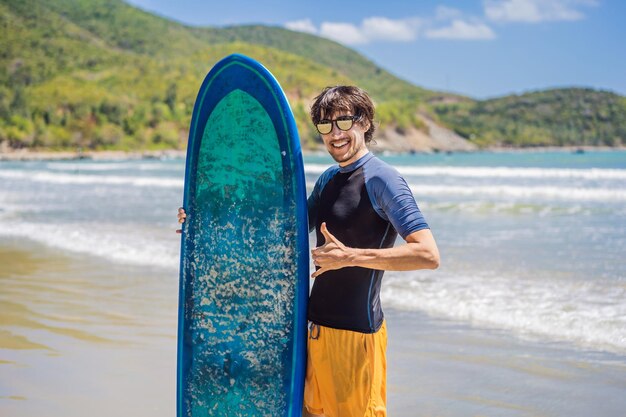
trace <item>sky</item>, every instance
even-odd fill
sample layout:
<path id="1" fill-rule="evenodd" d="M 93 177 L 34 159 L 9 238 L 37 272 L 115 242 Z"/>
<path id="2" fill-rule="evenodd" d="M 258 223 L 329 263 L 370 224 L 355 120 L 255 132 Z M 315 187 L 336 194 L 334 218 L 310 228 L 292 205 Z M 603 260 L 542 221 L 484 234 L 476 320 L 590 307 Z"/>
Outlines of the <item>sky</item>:
<path id="1" fill-rule="evenodd" d="M 478 99 L 482 99 L 543 89 L 575 86 L 607 90 L 626 96 L 626 1 L 620 0 L 411 0 L 341 0 L 290 1 L 268 0 L 204 0 L 125 0 L 137 7 L 189 25 L 218 27 L 247 24 L 265 24 L 311 33 L 337 41 L 356 50 L 393 74 L 424 88 L 457 93 Z"/>

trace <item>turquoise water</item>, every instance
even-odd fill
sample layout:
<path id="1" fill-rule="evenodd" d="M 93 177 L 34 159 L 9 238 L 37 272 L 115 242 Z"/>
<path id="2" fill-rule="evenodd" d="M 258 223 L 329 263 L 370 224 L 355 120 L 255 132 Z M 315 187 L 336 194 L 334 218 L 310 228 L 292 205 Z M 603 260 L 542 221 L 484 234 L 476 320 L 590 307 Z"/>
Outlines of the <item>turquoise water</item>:
<path id="1" fill-rule="evenodd" d="M 382 156 L 405 176 L 436 237 L 443 258 L 440 270 L 386 274 L 382 294 L 384 309 L 421 312 L 435 318 L 455 321 L 465 325 L 496 329 L 517 338 L 569 345 L 576 349 L 626 354 L 626 151 L 614 152 L 529 152 Z M 0 238 L 24 237 L 70 253 L 81 253 L 121 265 L 150 266 L 175 276 L 178 268 L 179 240 L 172 237 L 176 208 L 181 205 L 184 170 L 184 160 L 161 160 L 42 162 L 0 162 Z M 304 159 L 308 190 L 331 161 L 327 156 L 306 155 Z"/>
<path id="2" fill-rule="evenodd" d="M 485 152 L 459 153 L 448 153 L 444 152 L 431 154 L 397 154 L 397 155 L 381 153 L 374 150 L 381 157 L 393 164 L 408 165 L 494 167 L 502 166 L 511 167 L 556 168 L 603 168 L 626 169 L 626 151 L 590 151 L 579 153 L 572 151 L 541 151 Z M 309 155 L 306 160 L 317 163 L 332 163 L 331 157 L 322 154 L 320 155 Z"/>

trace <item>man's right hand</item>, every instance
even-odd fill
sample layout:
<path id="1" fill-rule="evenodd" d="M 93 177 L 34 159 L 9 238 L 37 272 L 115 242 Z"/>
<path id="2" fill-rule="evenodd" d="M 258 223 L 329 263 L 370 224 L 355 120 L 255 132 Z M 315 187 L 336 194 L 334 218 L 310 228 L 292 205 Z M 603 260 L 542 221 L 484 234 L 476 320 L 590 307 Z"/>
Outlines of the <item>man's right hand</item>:
<path id="1" fill-rule="evenodd" d="M 186 218 L 186 213 L 183 207 L 180 207 L 178 210 L 178 216 L 177 214 L 178 219 L 178 223 L 182 224 L 183 223 L 185 222 Z M 182 233 L 182 229 L 178 229 L 177 231 L 176 229 L 176 233 Z"/>

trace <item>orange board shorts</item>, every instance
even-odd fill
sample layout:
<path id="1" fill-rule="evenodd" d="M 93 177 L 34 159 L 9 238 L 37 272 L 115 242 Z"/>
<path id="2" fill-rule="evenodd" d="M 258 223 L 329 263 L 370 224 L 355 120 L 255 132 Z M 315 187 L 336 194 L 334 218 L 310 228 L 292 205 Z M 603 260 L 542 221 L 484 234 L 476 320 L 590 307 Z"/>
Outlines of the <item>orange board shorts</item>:
<path id="1" fill-rule="evenodd" d="M 304 395 L 304 403 L 308 413 L 330 417 L 386 417 L 386 358 L 387 336 L 386 324 L 385 321 L 376 333 L 369 334 L 330 328 L 313 324 L 310 326 L 308 341 L 307 370 Z"/>

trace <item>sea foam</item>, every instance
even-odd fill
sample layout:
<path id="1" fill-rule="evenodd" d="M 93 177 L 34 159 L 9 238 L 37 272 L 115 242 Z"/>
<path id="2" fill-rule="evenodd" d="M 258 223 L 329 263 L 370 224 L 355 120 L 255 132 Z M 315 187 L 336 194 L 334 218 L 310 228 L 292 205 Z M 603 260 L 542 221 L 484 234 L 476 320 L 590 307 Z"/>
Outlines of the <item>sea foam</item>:
<path id="1" fill-rule="evenodd" d="M 451 196 L 460 196 L 477 198 L 481 196 L 486 197 L 504 198 L 509 197 L 519 199 L 524 199 L 531 200 L 536 198 L 581 201 L 605 201 L 609 202 L 622 201 L 626 201 L 626 188 L 604 188 L 539 186 L 501 185 L 468 185 L 464 186 L 444 185 L 413 185 L 409 187 L 416 196 L 444 195 Z"/>
<path id="2" fill-rule="evenodd" d="M 157 267 L 169 270 L 176 270 L 179 265 L 179 239 L 171 230 L 171 239 L 166 239 L 161 236 L 154 236 L 121 225 L 91 224 L 45 224 L 25 222 L 0 222 L 0 236 L 6 236 L 23 237 L 43 244 L 52 247 L 71 252 L 95 256 L 123 264 Z"/>
<path id="3" fill-rule="evenodd" d="M 384 306 L 404 310 L 423 311 L 432 316 L 466 322 L 476 326 L 507 330 L 524 337 L 570 342 L 585 348 L 611 351 L 622 354 L 626 353 L 626 302 L 626 287 L 613 283 L 584 282 L 560 279 L 544 280 L 538 279 L 532 280 L 515 277 L 496 277 L 478 274 L 471 275 L 413 272 L 402 275 L 397 273 L 387 273 L 381 294 Z"/>
<path id="4" fill-rule="evenodd" d="M 105 185 L 117 185 L 143 187 L 180 188 L 182 189 L 184 182 L 183 178 L 153 177 L 131 176 L 98 175 L 94 174 L 77 174 L 61 173 L 41 171 L 34 171 L 2 170 L 0 173 L 0 178 L 8 180 L 23 180 L 47 183 L 61 184 L 94 185 L 100 184 Z"/>

